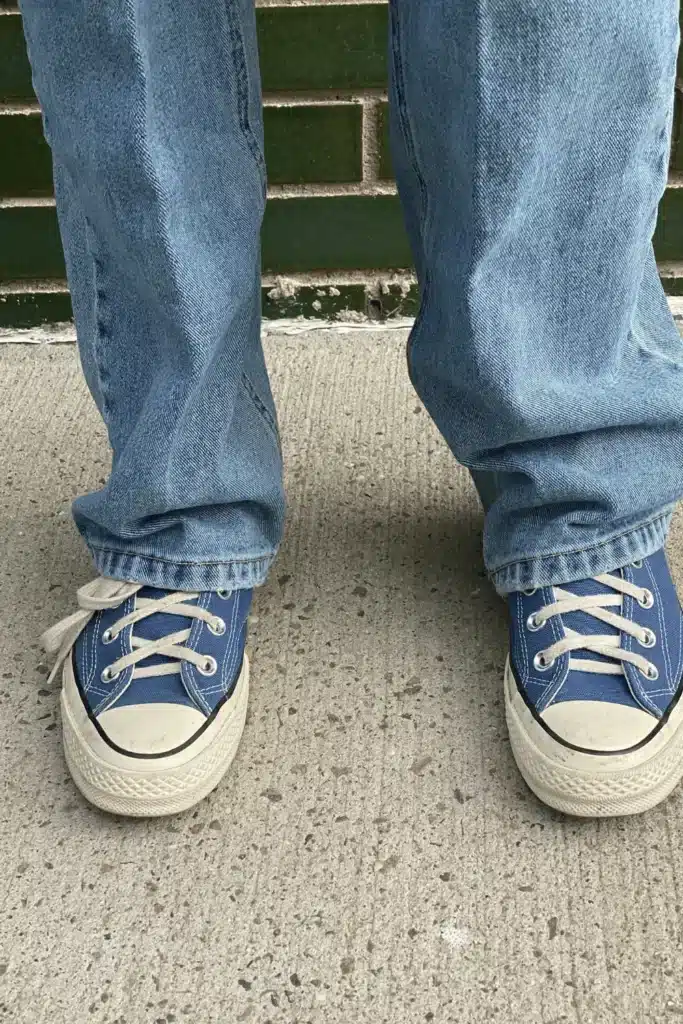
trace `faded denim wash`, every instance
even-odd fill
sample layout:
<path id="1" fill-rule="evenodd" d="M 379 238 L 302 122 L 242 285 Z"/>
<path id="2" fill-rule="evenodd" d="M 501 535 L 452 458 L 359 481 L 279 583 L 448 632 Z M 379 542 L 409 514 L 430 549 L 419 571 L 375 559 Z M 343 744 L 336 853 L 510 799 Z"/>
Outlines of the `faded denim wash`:
<path id="1" fill-rule="evenodd" d="M 457 458 L 471 470 L 486 509 L 484 560 L 501 593 L 591 576 L 652 553 L 663 544 L 673 506 L 683 492 L 683 347 L 658 280 L 651 242 L 659 200 L 666 182 L 678 34 L 678 0 L 391 0 L 391 62 L 393 160 L 421 286 L 421 307 L 408 350 L 413 383 Z M 109 432 L 114 455 L 111 475 L 104 489 L 75 500 L 74 517 L 101 573 L 168 588 L 205 590 L 262 583 L 281 538 L 284 507 L 276 417 L 259 339 L 259 234 L 266 190 L 253 0 L 21 0 L 34 76 L 54 157 L 57 199 L 84 371 Z"/>

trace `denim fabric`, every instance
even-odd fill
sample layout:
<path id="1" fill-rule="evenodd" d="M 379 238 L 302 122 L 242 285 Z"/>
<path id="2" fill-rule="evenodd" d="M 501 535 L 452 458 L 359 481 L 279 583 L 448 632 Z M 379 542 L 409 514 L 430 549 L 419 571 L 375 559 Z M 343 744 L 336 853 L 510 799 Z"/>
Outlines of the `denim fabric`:
<path id="1" fill-rule="evenodd" d="M 140 1 L 28 0 L 23 9 L 27 38 L 55 167 L 58 204 L 84 372 L 107 426 L 113 451 L 112 473 L 104 489 L 74 502 L 75 520 L 92 551 L 99 573 L 173 589 L 211 590 L 262 583 L 281 536 L 284 507 L 276 418 L 260 342 L 259 230 L 264 206 L 265 185 L 253 2 L 239 0 L 148 0 Z"/>
<path id="2" fill-rule="evenodd" d="M 501 593 L 588 577 L 641 558 L 662 547 L 673 506 L 683 490 L 683 349 L 657 276 L 651 239 L 667 169 L 678 31 L 678 0 L 573 0 L 391 0 L 391 95 L 394 162 L 421 287 L 421 310 L 409 345 L 412 382 L 457 458 L 471 470 L 486 509 L 485 561 Z M 75 518 L 101 573 L 169 588 L 249 587 L 263 581 L 281 536 L 284 510 L 276 419 L 259 341 L 259 232 L 265 193 L 254 10 L 249 0 L 98 0 L 21 0 L 36 83 L 54 156 L 58 203 L 84 370 L 109 431 L 114 454 L 111 478 L 102 490 L 75 501 Z"/>
<path id="3" fill-rule="evenodd" d="M 648 0 L 558 3 L 554 0 L 392 0 L 392 133 L 395 165 L 422 290 L 421 310 L 408 347 L 412 381 L 458 460 L 470 468 L 487 511 L 484 542 L 486 564 L 500 592 L 587 578 L 647 555 L 663 544 L 671 508 L 683 491 L 683 348 L 658 279 L 651 243 L 657 208 L 666 181 L 678 35 L 678 0 Z"/>

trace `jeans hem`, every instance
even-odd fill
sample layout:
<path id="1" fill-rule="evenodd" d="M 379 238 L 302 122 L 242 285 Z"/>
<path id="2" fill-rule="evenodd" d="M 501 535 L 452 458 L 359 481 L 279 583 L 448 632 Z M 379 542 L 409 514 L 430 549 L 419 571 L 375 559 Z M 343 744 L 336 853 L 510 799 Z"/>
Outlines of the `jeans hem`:
<path id="1" fill-rule="evenodd" d="M 148 555 L 101 548 L 87 543 L 99 575 L 125 581 L 135 582 L 170 590 L 189 591 L 214 591 L 222 589 L 250 589 L 264 583 L 271 565 L 275 557 L 275 553 L 250 559 L 200 562 L 176 562 Z"/>
<path id="2" fill-rule="evenodd" d="M 586 549 L 540 555 L 510 563 L 489 573 L 492 582 L 499 594 L 504 595 L 518 591 L 556 585 L 593 577 L 620 568 L 629 563 L 650 556 L 665 544 L 674 508 L 670 505 L 666 510 L 624 532 L 608 538 Z"/>

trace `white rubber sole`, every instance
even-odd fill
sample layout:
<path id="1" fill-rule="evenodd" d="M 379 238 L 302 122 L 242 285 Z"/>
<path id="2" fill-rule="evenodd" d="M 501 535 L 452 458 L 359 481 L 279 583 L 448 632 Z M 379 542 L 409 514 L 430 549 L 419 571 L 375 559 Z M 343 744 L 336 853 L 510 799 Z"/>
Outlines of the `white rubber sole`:
<path id="1" fill-rule="evenodd" d="M 606 817 L 632 815 L 651 809 L 669 796 L 683 776 L 683 700 L 672 710 L 667 720 L 651 740 L 630 752 L 607 755 L 591 754 L 573 750 L 554 739 L 536 720 L 520 695 L 508 660 L 505 675 L 505 697 L 506 715 L 512 749 L 517 765 L 528 786 L 544 803 L 566 814 L 584 817 Z"/>
<path id="2" fill-rule="evenodd" d="M 245 653 L 241 673 L 233 693 L 210 724 L 191 745 L 177 753 L 151 759 L 128 756 L 112 748 L 99 733 L 88 716 L 75 683 L 70 659 L 65 663 L 61 701 L 64 750 L 67 764 L 76 786 L 89 802 L 107 812 L 136 817 L 154 817 L 175 814 L 193 807 L 217 786 L 227 771 L 237 751 L 245 724 L 249 689 L 249 663 Z"/>

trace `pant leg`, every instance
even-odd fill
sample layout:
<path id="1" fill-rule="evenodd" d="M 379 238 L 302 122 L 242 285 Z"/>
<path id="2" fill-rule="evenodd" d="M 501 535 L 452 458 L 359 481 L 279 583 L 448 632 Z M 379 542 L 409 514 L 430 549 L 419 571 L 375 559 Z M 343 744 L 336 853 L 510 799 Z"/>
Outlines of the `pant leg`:
<path id="1" fill-rule="evenodd" d="M 471 469 L 486 509 L 484 556 L 495 585 L 502 592 L 592 576 L 648 554 L 663 544 L 673 506 L 683 491 L 683 348 L 658 278 L 651 241 L 667 171 L 678 38 L 678 0 L 470 0 L 392 0 L 392 141 L 396 172 L 421 286 L 422 307 L 408 347 L 412 381 L 457 458 Z"/>
<path id="2" fill-rule="evenodd" d="M 276 418 L 260 342 L 260 229 L 266 191 L 253 1 L 171 0 L 23 0 L 22 9 L 35 82 L 54 159 L 56 194 L 82 362 L 90 388 L 106 423 L 113 451 L 112 474 L 103 489 L 75 500 L 74 517 L 102 574 L 184 589 L 244 587 L 262 583 L 281 536 L 284 508 Z"/>

